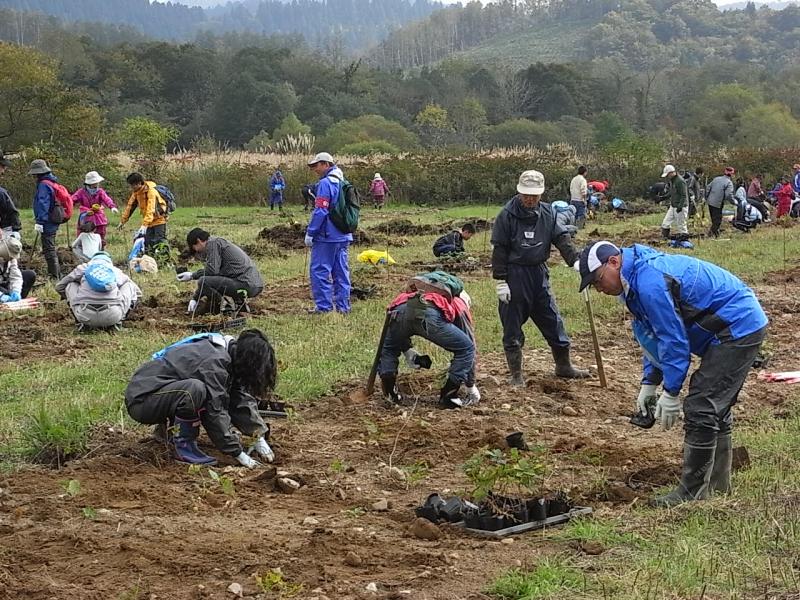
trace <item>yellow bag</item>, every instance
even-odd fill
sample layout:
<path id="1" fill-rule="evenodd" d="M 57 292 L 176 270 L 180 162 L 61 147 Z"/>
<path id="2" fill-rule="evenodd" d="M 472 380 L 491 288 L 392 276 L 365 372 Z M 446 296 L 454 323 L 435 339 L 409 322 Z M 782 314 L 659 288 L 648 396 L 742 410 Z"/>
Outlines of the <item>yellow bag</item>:
<path id="1" fill-rule="evenodd" d="M 370 249 L 362 252 L 357 256 L 357 261 L 364 263 L 370 263 L 374 265 L 385 264 L 393 265 L 397 262 L 385 251 L 379 251 Z"/>

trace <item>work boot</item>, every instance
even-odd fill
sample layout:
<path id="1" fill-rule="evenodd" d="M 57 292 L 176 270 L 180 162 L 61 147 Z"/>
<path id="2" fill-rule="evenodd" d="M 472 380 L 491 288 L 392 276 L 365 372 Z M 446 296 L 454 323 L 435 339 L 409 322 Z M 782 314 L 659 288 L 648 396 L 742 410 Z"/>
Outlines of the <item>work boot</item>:
<path id="1" fill-rule="evenodd" d="M 178 435 L 173 438 L 173 442 L 177 461 L 186 463 L 211 466 L 216 464 L 217 460 L 207 455 L 201 451 L 197 445 L 197 438 L 199 434 L 199 421 L 195 421 L 180 419 L 176 419 L 179 429 Z"/>
<path id="2" fill-rule="evenodd" d="M 385 397 L 394 403 L 397 404 L 401 403 L 403 399 L 396 387 L 396 374 L 385 374 L 380 376 L 381 382 L 382 390 Z"/>
<path id="3" fill-rule="evenodd" d="M 571 379 L 582 379 L 592 376 L 588 370 L 577 369 L 571 364 L 569 347 L 550 347 L 555 361 L 555 374 L 557 377 Z"/>
<path id="4" fill-rule="evenodd" d="M 439 406 L 442 408 L 452 409 L 459 408 L 463 405 L 457 397 L 458 392 L 461 386 L 461 382 L 456 382 L 448 377 L 447 381 L 440 391 Z M 459 400 L 458 402 L 454 402 L 454 400 Z"/>
<path id="5" fill-rule="evenodd" d="M 663 239 L 670 239 L 670 228 L 666 228 L 662 227 L 661 230 L 661 234 Z"/>
<path id="6" fill-rule="evenodd" d="M 730 483 L 732 464 L 732 444 L 731 431 L 717 435 L 717 442 L 713 465 L 709 485 L 710 492 L 726 494 L 730 493 L 731 489 L 731 483 Z"/>
<path id="7" fill-rule="evenodd" d="M 716 438 L 710 445 L 700 447 L 684 442 L 684 455 L 681 481 L 677 488 L 664 496 L 658 497 L 650 501 L 651 506 L 662 508 L 669 508 L 688 501 L 707 499 L 709 492 L 709 484 L 715 461 Z"/>
<path id="8" fill-rule="evenodd" d="M 522 368 L 523 356 L 521 347 L 511 350 L 506 350 L 505 354 L 510 374 L 510 384 L 515 387 L 523 387 L 525 384 L 522 374 Z"/>

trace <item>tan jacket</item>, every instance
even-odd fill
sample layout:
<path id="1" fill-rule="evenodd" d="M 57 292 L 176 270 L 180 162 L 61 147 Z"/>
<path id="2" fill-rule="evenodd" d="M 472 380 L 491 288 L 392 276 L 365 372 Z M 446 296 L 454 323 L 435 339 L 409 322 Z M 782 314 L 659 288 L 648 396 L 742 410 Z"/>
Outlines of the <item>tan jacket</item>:
<path id="1" fill-rule="evenodd" d="M 588 185 L 587 181 L 583 175 L 578 174 L 570 181 L 570 200 L 576 200 L 585 201 L 588 190 Z"/>

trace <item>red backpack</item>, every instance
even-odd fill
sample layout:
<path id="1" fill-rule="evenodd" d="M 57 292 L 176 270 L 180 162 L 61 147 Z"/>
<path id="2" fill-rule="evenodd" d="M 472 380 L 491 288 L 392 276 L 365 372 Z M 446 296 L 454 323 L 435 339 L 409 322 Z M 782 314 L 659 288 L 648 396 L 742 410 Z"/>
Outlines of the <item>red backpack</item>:
<path id="1" fill-rule="evenodd" d="M 55 203 L 49 214 L 49 221 L 55 224 L 62 224 L 67 222 L 71 218 L 73 211 L 73 203 L 71 195 L 65 186 L 48 179 L 43 179 L 42 182 L 49 186 L 53 190 L 55 198 Z"/>

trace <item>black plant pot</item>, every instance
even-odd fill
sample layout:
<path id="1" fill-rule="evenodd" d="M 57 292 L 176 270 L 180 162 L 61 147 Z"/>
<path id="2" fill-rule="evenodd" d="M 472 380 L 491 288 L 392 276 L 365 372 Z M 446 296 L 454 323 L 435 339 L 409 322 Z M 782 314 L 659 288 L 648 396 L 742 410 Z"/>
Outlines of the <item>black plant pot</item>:
<path id="1" fill-rule="evenodd" d="M 472 529 L 481 529 L 481 518 L 488 515 L 478 510 L 471 510 L 463 514 L 465 527 Z"/>
<path id="2" fill-rule="evenodd" d="M 454 523 L 462 520 L 463 516 L 462 512 L 464 508 L 463 501 L 457 497 L 451 497 L 444 502 L 439 508 L 439 516 L 443 519 L 449 522 Z"/>
<path id="3" fill-rule="evenodd" d="M 547 517 L 551 517 L 560 515 L 566 513 L 570 510 L 570 505 L 566 495 L 562 492 L 560 492 L 548 498 L 547 499 Z"/>
<path id="4" fill-rule="evenodd" d="M 545 520 L 547 517 L 547 504 L 545 498 L 533 498 L 526 502 L 528 513 L 529 521 L 534 522 Z"/>
<path id="5" fill-rule="evenodd" d="M 510 448 L 515 448 L 523 451 L 528 450 L 528 446 L 523 437 L 523 432 L 513 432 L 513 433 L 506 435 L 506 442 Z"/>
<path id="6" fill-rule="evenodd" d="M 415 509 L 415 515 L 426 519 L 436 524 L 441 518 L 440 511 L 445 504 L 445 502 L 438 494 L 434 493 L 429 495 L 423 505 Z"/>

